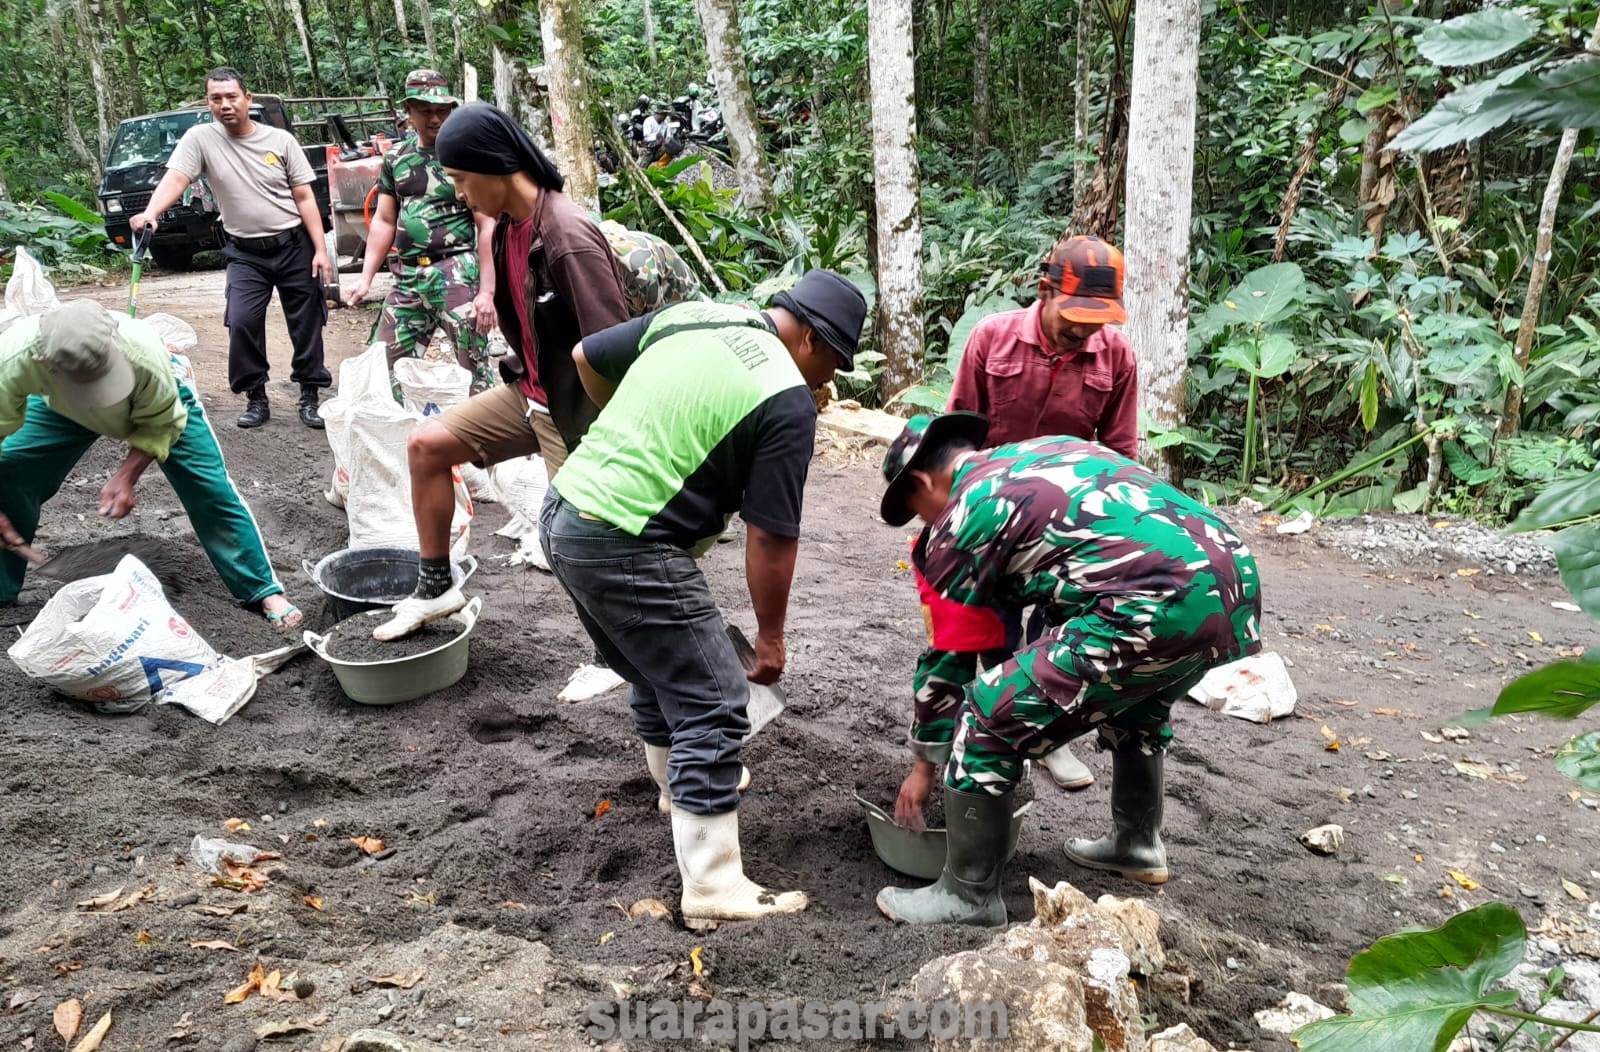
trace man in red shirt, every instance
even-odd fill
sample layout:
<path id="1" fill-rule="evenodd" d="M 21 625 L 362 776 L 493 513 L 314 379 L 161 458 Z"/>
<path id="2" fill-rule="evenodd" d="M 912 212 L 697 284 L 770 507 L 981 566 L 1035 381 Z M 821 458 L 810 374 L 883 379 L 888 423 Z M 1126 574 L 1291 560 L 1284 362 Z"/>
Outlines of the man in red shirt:
<path id="1" fill-rule="evenodd" d="M 1073 236 L 1060 239 L 1044 262 L 1036 302 L 1028 308 L 995 314 L 981 321 L 970 335 L 954 381 L 946 411 L 977 412 L 989 418 L 988 445 L 995 446 L 1045 436 L 1063 435 L 1096 442 L 1136 461 L 1138 444 L 1136 359 L 1129 341 L 1120 330 L 1105 327 L 1127 321 L 1122 299 L 1124 264 L 1120 250 L 1097 237 Z M 1064 746 L 1039 760 L 1059 785 L 1079 790 L 1093 783 L 1092 772 Z M 1008 625 L 1012 648 L 1037 638 L 1044 626 L 1033 619 L 1024 640 L 1020 622 Z"/>

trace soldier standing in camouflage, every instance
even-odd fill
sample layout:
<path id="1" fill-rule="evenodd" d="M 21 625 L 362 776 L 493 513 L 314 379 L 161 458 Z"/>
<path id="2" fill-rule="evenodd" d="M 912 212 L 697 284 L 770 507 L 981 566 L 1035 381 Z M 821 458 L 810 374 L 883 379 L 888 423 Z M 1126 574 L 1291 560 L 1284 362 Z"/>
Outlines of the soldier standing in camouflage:
<path id="1" fill-rule="evenodd" d="M 884 888 L 876 902 L 886 917 L 912 923 L 1005 924 L 1006 912 L 999 890 L 1015 787 L 1024 762 L 1094 729 L 1112 756 L 1112 835 L 1098 840 L 1070 839 L 1064 847 L 1071 862 L 1153 885 L 1169 879 L 1161 836 L 1164 753 L 1171 739 L 1170 706 L 1211 668 L 1260 650 L 1258 577 L 1254 560 L 1241 540 L 1209 508 L 1106 447 L 1070 438 L 1044 437 L 983 450 L 988 421 L 976 413 L 914 417 L 886 455 L 882 518 L 900 526 L 916 514 L 927 524 L 913 558 L 934 593 L 962 605 L 1006 610 L 1035 605 L 1045 610 L 1046 634 L 968 683 L 944 779 L 947 846 L 946 866 L 937 884 L 918 890 Z"/>
<path id="2" fill-rule="evenodd" d="M 392 245 L 399 256 L 393 287 L 385 301 L 375 334 L 387 346 L 389 363 L 423 354 L 436 329 L 443 328 L 454 348 L 457 362 L 472 374 L 471 393 L 480 393 L 496 383 L 486 336 L 497 322 L 493 299 L 495 283 L 491 247 L 495 218 L 474 214 L 458 197 L 435 154 L 434 145 L 441 125 L 458 104 L 441 73 L 424 69 L 412 71 L 405 80 L 404 103 L 414 134 L 384 156 L 362 274 L 345 298 L 348 306 L 360 305 Z"/>

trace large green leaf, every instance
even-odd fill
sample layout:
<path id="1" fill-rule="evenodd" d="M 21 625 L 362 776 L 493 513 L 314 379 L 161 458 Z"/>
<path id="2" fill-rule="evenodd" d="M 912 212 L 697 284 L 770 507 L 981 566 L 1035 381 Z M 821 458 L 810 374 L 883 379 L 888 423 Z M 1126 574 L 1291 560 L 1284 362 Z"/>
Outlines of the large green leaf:
<path id="1" fill-rule="evenodd" d="M 1527 932 L 1517 912 L 1502 903 L 1489 903 L 1455 916 L 1439 928 L 1401 932 L 1383 938 L 1351 960 L 1347 973 L 1351 1014 L 1310 1024 L 1293 1035 L 1302 1052 L 1369 1052 L 1374 1049 L 1445 1051 L 1474 1012 L 1485 1005 L 1510 1006 L 1517 1000 L 1514 991 L 1489 993 L 1489 987 L 1507 975 L 1523 959 Z"/>
<path id="2" fill-rule="evenodd" d="M 1513 681 L 1503 688 L 1491 711 L 1493 715 L 1500 716 L 1516 713 L 1535 713 L 1558 719 L 1575 719 L 1600 701 L 1600 659 L 1581 661 L 1563 661 L 1544 666 Z"/>
<path id="3" fill-rule="evenodd" d="M 1261 326 L 1273 323 L 1287 316 L 1306 294 L 1307 288 L 1303 272 L 1296 263 L 1285 262 L 1266 265 L 1251 272 L 1220 301 L 1213 304 L 1206 314 L 1207 319 L 1220 326 L 1243 324 Z"/>
<path id="4" fill-rule="evenodd" d="M 1555 765 L 1560 772 L 1587 788 L 1600 790 L 1600 732 L 1592 732 L 1572 739 L 1556 754 Z"/>
<path id="5" fill-rule="evenodd" d="M 1564 128 L 1568 127 L 1587 128 L 1600 127 L 1600 57 L 1586 56 L 1562 64 L 1537 76 L 1522 76 L 1506 84 L 1496 93 L 1517 107 L 1513 118 L 1519 123 Z"/>
<path id="6" fill-rule="evenodd" d="M 1393 149 L 1424 151 L 1434 150 L 1478 137 L 1504 124 L 1515 116 L 1522 104 L 1520 100 L 1500 93 L 1500 88 L 1527 74 L 1534 64 L 1530 62 L 1509 68 L 1490 78 L 1461 88 L 1442 99 L 1430 111 L 1408 125 L 1390 144 Z"/>
<path id="7" fill-rule="evenodd" d="M 946 367 L 951 376 L 957 375 L 959 365 L 972 332 L 983 319 L 991 315 L 1016 308 L 1016 303 L 1009 296 L 997 295 L 984 300 L 965 311 L 952 328 L 948 346 Z"/>
<path id="8" fill-rule="evenodd" d="M 1591 617 L 1600 618 L 1600 523 L 1591 523 L 1565 529 L 1554 534 L 1553 543 L 1562 580 L 1574 599 Z"/>
<path id="9" fill-rule="evenodd" d="M 1417 40 L 1418 51 L 1428 60 L 1439 66 L 1472 65 L 1489 61 L 1513 49 L 1533 36 L 1538 28 L 1533 22 L 1507 8 L 1487 8 L 1429 26 Z"/>
<path id="10" fill-rule="evenodd" d="M 96 226 L 100 226 L 102 221 L 99 215 L 72 198 L 55 191 L 46 190 L 41 194 L 52 203 L 64 214 L 77 221 Z"/>
<path id="11" fill-rule="evenodd" d="M 1521 513 L 1509 528 L 1513 533 L 1553 527 L 1563 523 L 1577 521 L 1600 513 L 1600 467 L 1585 476 L 1551 483 Z"/>
<path id="12" fill-rule="evenodd" d="M 1361 418 L 1364 430 L 1370 432 L 1376 424 L 1378 412 L 1378 371 L 1376 363 L 1369 361 L 1366 367 L 1360 393 L 1360 402 Z"/>

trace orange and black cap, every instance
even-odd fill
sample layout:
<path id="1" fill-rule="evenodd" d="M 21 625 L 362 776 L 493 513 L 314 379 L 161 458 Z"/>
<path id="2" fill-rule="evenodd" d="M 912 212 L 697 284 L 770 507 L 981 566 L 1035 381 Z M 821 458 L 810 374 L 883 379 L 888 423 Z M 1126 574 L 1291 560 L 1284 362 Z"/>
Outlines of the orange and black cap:
<path id="1" fill-rule="evenodd" d="M 1097 237 L 1074 236 L 1062 240 L 1055 245 L 1044 263 L 1042 284 L 1054 293 L 1046 308 L 1057 310 L 1063 320 L 1089 324 L 1124 323 L 1127 317 L 1122 301 L 1124 274 L 1124 257 L 1116 247 Z"/>

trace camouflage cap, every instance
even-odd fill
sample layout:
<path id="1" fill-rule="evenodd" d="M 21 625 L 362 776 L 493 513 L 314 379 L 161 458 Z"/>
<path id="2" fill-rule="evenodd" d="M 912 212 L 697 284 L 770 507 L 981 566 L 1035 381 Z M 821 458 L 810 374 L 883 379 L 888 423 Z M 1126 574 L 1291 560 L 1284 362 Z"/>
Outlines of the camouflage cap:
<path id="1" fill-rule="evenodd" d="M 890 525 L 899 527 L 909 521 L 913 514 L 905 503 L 905 490 L 912 471 L 924 466 L 918 459 L 923 450 L 934 448 L 950 437 L 963 437 L 971 440 L 975 446 L 981 447 L 986 440 L 989 426 L 987 418 L 980 414 L 968 412 L 950 412 L 936 417 L 922 414 L 912 417 L 889 447 L 881 468 L 887 485 L 880 508 L 881 519 Z"/>
<path id="2" fill-rule="evenodd" d="M 449 105 L 460 105 L 460 100 L 450 94 L 448 84 L 443 74 L 432 69 L 417 69 L 408 73 L 405 80 L 402 101 L 417 101 L 430 104 Z"/>

